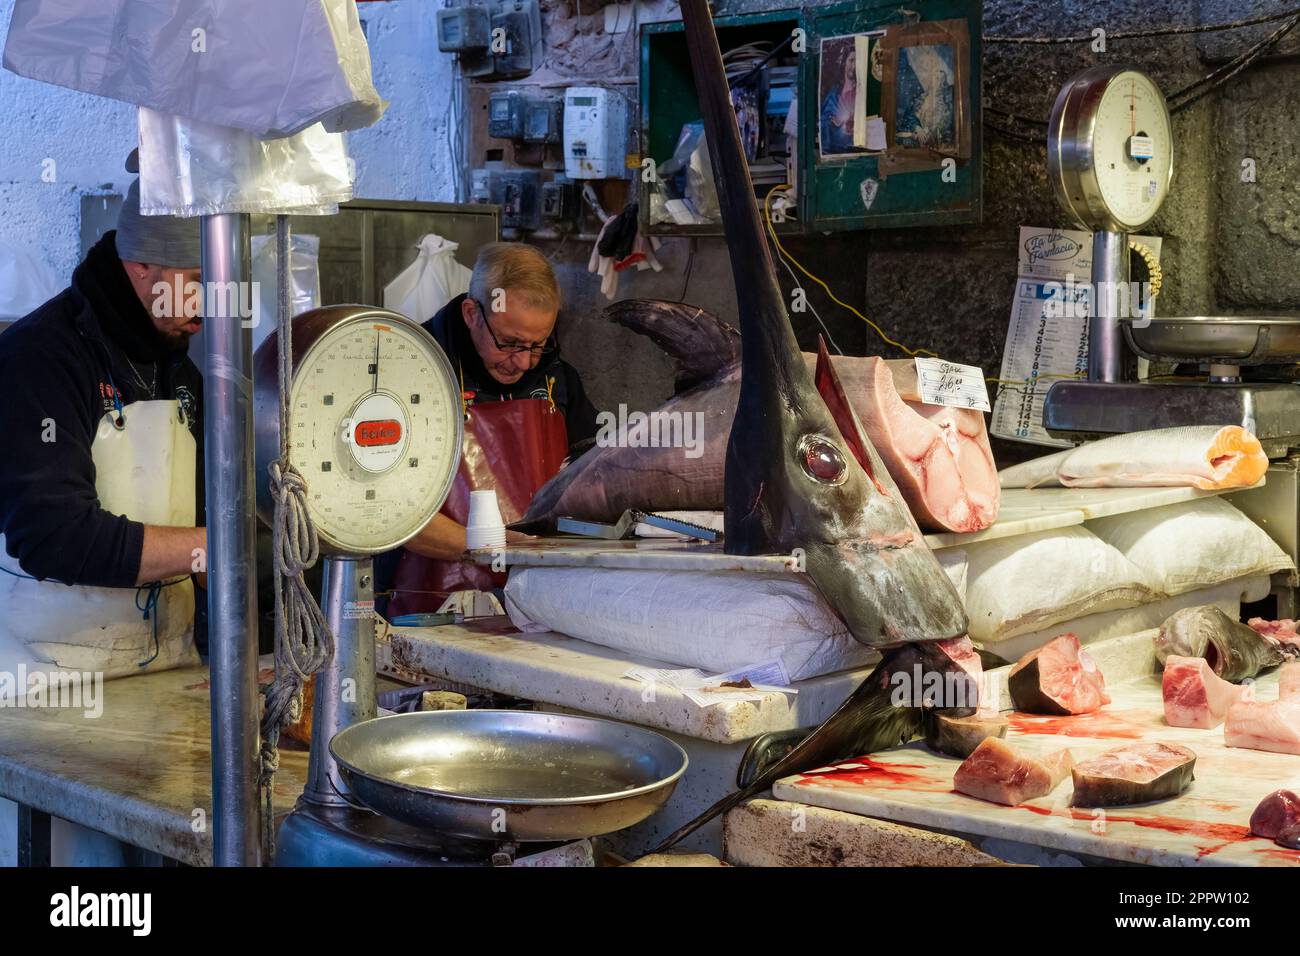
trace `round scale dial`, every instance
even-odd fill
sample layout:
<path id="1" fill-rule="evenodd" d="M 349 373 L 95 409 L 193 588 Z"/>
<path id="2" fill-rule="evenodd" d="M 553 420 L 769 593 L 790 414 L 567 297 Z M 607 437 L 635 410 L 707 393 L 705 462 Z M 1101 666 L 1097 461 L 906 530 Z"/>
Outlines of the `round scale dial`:
<path id="1" fill-rule="evenodd" d="M 1131 232 L 1150 222 L 1168 194 L 1173 165 L 1171 121 L 1164 97 L 1152 79 L 1134 68 L 1098 67 L 1086 71 L 1068 82 L 1057 98 L 1049 125 L 1048 163 L 1059 201 L 1087 227 L 1114 232 Z"/>
<path id="2" fill-rule="evenodd" d="M 460 459 L 463 420 L 459 394 L 449 362 L 439 346 L 424 330 L 398 314 L 360 307 L 333 308 L 333 321 L 304 323 L 312 333 L 299 357 L 300 335 L 296 324 L 290 448 L 291 459 L 308 483 L 308 507 L 323 545 L 330 550 L 367 554 L 387 550 L 409 539 L 432 518 L 447 497 Z"/>

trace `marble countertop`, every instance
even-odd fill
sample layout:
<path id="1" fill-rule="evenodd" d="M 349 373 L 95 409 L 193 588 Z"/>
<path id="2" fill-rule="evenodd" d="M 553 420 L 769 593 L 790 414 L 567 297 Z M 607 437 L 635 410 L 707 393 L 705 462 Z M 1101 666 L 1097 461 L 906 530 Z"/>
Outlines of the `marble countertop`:
<path id="1" fill-rule="evenodd" d="M 1194 784 L 1179 797 L 1144 805 L 1101 810 L 1070 808 L 1072 784 L 1068 778 L 1052 794 L 1011 808 L 954 792 L 951 780 L 960 760 L 934 754 L 917 741 L 904 747 L 779 780 L 771 789 L 775 798 L 962 834 L 1001 838 L 1115 861 L 1166 866 L 1300 866 L 1300 854 L 1249 834 L 1249 816 L 1262 798 L 1278 788 L 1300 789 L 1300 757 L 1225 747 L 1222 727 L 1212 730 L 1170 728 L 1164 722 L 1159 679 L 1150 672 L 1132 677 L 1119 662 L 1125 648 L 1145 654 L 1151 633 L 1126 637 L 1119 654 L 1103 652 L 1097 661 L 1104 675 L 1109 667 L 1119 679 L 1108 689 L 1113 701 L 1096 714 L 1065 718 L 1012 714 L 1008 742 L 1029 752 L 1045 752 L 1069 746 L 1077 762 L 1114 747 L 1140 741 L 1163 741 L 1189 746 L 1197 755 Z M 1276 673 L 1262 676 L 1256 687 L 1259 700 L 1277 698 Z"/>
<path id="2" fill-rule="evenodd" d="M 193 667 L 117 679 L 103 683 L 101 715 L 93 718 L 80 709 L 0 708 L 0 795 L 190 865 L 212 864 L 212 804 L 210 750 L 210 703 L 207 667 Z M 308 753 L 283 748 L 273 793 L 277 815 L 290 811 L 306 783 Z"/>
<path id="3" fill-rule="evenodd" d="M 638 657 L 554 633 L 526 634 L 516 632 L 506 616 L 428 628 L 393 628 L 389 635 L 393 663 L 402 670 L 625 721 L 724 744 L 739 743 L 763 733 L 820 724 L 870 672 L 870 667 L 841 672 L 794 683 L 799 694 L 763 693 L 761 701 L 720 703 L 701 708 L 672 687 L 657 687 L 649 694 L 647 685 L 622 676 L 633 665 L 675 669 L 681 666 Z"/>

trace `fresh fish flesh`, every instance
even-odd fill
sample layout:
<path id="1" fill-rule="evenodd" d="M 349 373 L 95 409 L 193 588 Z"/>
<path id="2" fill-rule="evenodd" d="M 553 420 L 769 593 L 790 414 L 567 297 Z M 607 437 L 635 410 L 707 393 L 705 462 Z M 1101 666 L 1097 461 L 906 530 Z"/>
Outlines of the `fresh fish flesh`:
<path id="1" fill-rule="evenodd" d="M 1300 697 L 1300 661 L 1289 661 L 1283 664 L 1279 672 L 1279 699 L 1287 699 Z"/>
<path id="2" fill-rule="evenodd" d="M 882 660 L 830 717 L 775 761 L 759 765 L 750 783 L 722 799 L 669 836 L 653 852 L 662 852 L 704 824 L 752 796 L 770 788 L 778 779 L 853 757 L 859 757 L 895 747 L 912 740 L 922 730 L 926 714 L 926 695 L 915 679 L 917 672 L 936 675 L 952 698 L 938 701 L 939 705 L 962 703 L 967 706 L 947 708 L 956 714 L 972 712 L 978 705 L 982 671 L 968 637 L 953 640 L 904 645 L 885 651 Z M 798 732 L 765 735 L 767 739 L 796 736 Z M 742 759 L 742 765 L 753 764 L 749 752 Z"/>
<path id="3" fill-rule="evenodd" d="M 728 440 L 724 478 L 724 548 L 729 554 L 801 554 L 807 573 L 856 639 L 871 646 L 947 639 L 966 634 L 967 624 L 962 601 L 923 540 L 896 487 L 860 425 L 822 343 L 815 376 L 809 374 L 793 332 L 762 227 L 707 0 L 685 0 L 681 5 L 685 36 L 707 138 L 736 291 L 741 331 L 741 380 L 739 400 Z"/>
<path id="4" fill-rule="evenodd" d="M 838 369 L 850 396 L 862 396 L 855 404 L 868 435 L 922 527 L 957 532 L 976 532 L 993 524 L 998 514 L 1000 491 L 983 413 L 975 409 L 921 403 L 915 362 L 870 358 L 850 369 Z M 865 379 L 859 384 L 855 373 L 861 368 Z"/>
<path id="5" fill-rule="evenodd" d="M 1219 678 L 1204 658 L 1171 655 L 1165 662 L 1162 680 L 1162 693 L 1165 719 L 1170 726 L 1187 728 L 1212 729 L 1223 723 L 1229 709 L 1233 704 L 1242 700 L 1245 688 Z"/>
<path id="6" fill-rule="evenodd" d="M 1058 466 L 1059 481 L 1069 487 L 1187 486 L 1210 490 L 1253 486 L 1268 469 L 1268 459 L 1256 437 L 1239 426 L 1183 426 L 1117 435 L 1079 446 Z"/>
<path id="7" fill-rule="evenodd" d="M 1250 830 L 1252 834 L 1269 839 L 1276 839 L 1285 831 L 1300 825 L 1300 796 L 1291 790 L 1279 789 L 1266 796 L 1255 809 L 1250 818 Z"/>
<path id="8" fill-rule="evenodd" d="M 1113 807 L 1144 803 L 1174 797 L 1185 791 L 1193 783 L 1196 754 L 1188 748 L 1177 744 L 1157 743 L 1137 743 L 1111 750 L 1076 765 L 1072 772 L 1074 787 L 1071 805 L 1075 807 Z"/>
<path id="9" fill-rule="evenodd" d="M 1008 673 L 1008 686 L 1015 709 L 1023 712 L 1067 716 L 1094 712 L 1111 701 L 1105 691 L 1104 677 L 1087 651 L 1083 650 L 1075 634 L 1065 633 L 1023 656 Z"/>
<path id="10" fill-rule="evenodd" d="M 1271 621 L 1261 618 L 1250 618 L 1247 623 L 1250 628 L 1277 644 L 1279 649 L 1283 654 L 1293 658 L 1300 658 L 1300 636 L 1297 632 L 1297 625 L 1294 620 L 1286 619 Z"/>
<path id="11" fill-rule="evenodd" d="M 1063 749 L 1038 758 L 1020 752 L 998 737 L 990 737 L 983 740 L 958 768 L 952 784 L 957 791 L 984 800 L 1013 807 L 1048 794 L 1071 772 L 1074 760 L 1069 749 Z"/>
<path id="12" fill-rule="evenodd" d="M 1205 658 L 1218 677 L 1233 683 L 1239 683 L 1281 663 L 1285 658 L 1276 642 L 1261 635 L 1255 630 L 1232 619 L 1216 606 L 1206 605 L 1178 610 L 1162 623 L 1154 640 L 1157 660 L 1162 664 L 1171 656 Z"/>
<path id="13" fill-rule="evenodd" d="M 1293 697 L 1269 702 L 1255 701 L 1242 701 L 1229 707 L 1224 726 L 1224 738 L 1226 746 L 1300 756 L 1300 698 Z"/>
<path id="14" fill-rule="evenodd" d="M 1042 487 L 1060 486 L 1057 470 L 1064 461 L 1075 449 L 1069 448 L 1059 452 L 1034 459 L 1002 469 L 998 473 L 1000 487 L 1004 489 L 1030 489 Z"/>
<path id="15" fill-rule="evenodd" d="M 926 714 L 925 727 L 925 741 L 929 748 L 944 755 L 966 759 L 986 738 L 1005 738 L 1009 725 L 1009 720 L 1003 716 L 982 717 L 978 715 L 959 717 L 940 712 L 931 712 Z"/>

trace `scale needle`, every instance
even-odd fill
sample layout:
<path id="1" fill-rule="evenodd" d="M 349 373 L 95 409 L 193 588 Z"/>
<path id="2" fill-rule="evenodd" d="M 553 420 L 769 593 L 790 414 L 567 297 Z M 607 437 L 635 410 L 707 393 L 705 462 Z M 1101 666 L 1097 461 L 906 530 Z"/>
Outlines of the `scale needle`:
<path id="1" fill-rule="evenodd" d="M 380 334 L 377 330 L 373 366 L 372 364 L 373 374 L 373 382 L 372 393 L 376 393 L 378 388 L 379 355 L 380 349 Z"/>

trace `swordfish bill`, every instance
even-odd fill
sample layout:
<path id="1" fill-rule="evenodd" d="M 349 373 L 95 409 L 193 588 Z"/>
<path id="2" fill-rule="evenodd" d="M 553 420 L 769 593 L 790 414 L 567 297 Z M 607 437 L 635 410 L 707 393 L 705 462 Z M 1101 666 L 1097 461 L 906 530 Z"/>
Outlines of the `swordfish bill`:
<path id="1" fill-rule="evenodd" d="M 806 572 L 858 641 L 875 646 L 946 639 L 965 634 L 967 623 L 960 598 L 925 543 L 900 494 L 853 413 L 823 351 L 819 389 L 802 356 L 793 332 L 762 228 L 707 0 L 680 0 L 686 39 L 703 118 L 735 283 L 741 336 L 741 385 L 725 459 L 724 527 L 726 551 L 737 554 L 802 553 Z"/>

